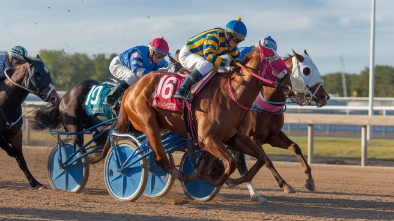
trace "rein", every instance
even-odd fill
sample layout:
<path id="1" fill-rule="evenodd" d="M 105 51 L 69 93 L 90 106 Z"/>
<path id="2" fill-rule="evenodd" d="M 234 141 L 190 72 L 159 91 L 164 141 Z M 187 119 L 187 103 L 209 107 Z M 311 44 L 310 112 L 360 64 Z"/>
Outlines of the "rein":
<path id="1" fill-rule="evenodd" d="M 260 67 L 258 73 L 259 74 L 256 74 L 248 68 L 246 67 L 240 63 L 236 63 L 240 68 L 250 74 L 254 77 L 258 79 L 262 82 L 271 87 L 277 87 L 275 83 L 275 82 L 272 81 L 268 79 L 261 77 L 266 71 L 267 66 L 263 65 L 263 61 L 265 57 L 262 53 L 260 53 L 261 57 Z M 235 97 L 231 89 L 231 79 L 229 76 L 228 81 L 228 87 L 230 94 L 231 99 L 235 102 L 238 106 L 247 111 L 250 110 L 250 107 L 247 107 L 238 102 Z"/>
<path id="2" fill-rule="evenodd" d="M 264 79 L 266 78 L 261 77 L 262 73 L 265 72 L 265 67 L 263 71 L 263 69 L 261 66 L 258 74 L 256 74 L 253 72 L 248 68 L 239 63 L 236 64 L 243 70 L 247 72 L 261 81 L 267 84 L 267 86 L 275 87 L 275 82 L 272 81 L 268 79 Z"/>
<path id="3" fill-rule="evenodd" d="M 50 94 L 55 88 L 51 82 L 49 85 L 50 89 L 47 93 L 46 95 L 42 95 L 41 93 L 37 92 L 35 92 L 18 83 L 13 81 L 8 75 L 6 72 L 6 71 L 8 68 L 4 71 L 4 73 L 6 77 L 10 82 L 18 87 L 23 89 L 41 98 L 45 101 L 47 101 Z M 31 75 L 30 70 L 29 68 L 29 75 Z M 26 79 L 26 74 L 25 77 Z"/>

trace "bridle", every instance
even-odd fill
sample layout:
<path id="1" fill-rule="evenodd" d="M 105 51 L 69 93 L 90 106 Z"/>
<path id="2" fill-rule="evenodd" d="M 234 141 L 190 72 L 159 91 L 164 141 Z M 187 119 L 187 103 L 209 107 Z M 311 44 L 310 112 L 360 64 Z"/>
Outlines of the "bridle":
<path id="1" fill-rule="evenodd" d="M 282 88 L 285 90 L 289 90 L 288 86 L 286 85 L 282 85 L 279 81 L 279 85 L 278 83 L 268 79 L 262 77 L 265 73 L 267 69 L 267 65 L 271 65 L 269 61 L 265 61 L 270 58 L 267 58 L 261 51 L 260 54 L 260 66 L 258 72 L 257 70 L 257 74 L 252 71 L 250 67 L 246 67 L 240 63 L 236 63 L 241 69 L 241 70 L 245 71 L 254 77 L 257 78 L 262 86 L 265 86 L 277 88 Z M 247 107 L 238 102 L 235 97 L 231 89 L 231 81 L 230 83 L 231 78 L 228 78 L 228 87 L 230 94 L 231 99 L 240 107 L 245 110 L 247 111 L 252 107 Z"/>
<path id="2" fill-rule="evenodd" d="M 12 80 L 10 76 L 8 76 L 7 71 L 9 68 L 8 66 L 4 72 L 4 73 L 6 77 L 10 82 L 18 87 L 23 89 L 37 96 L 43 100 L 47 102 L 49 100 L 55 102 L 57 98 L 53 96 L 50 96 L 51 93 L 55 88 L 52 83 L 49 83 L 50 90 L 44 95 L 40 93 L 40 89 L 36 86 L 34 81 L 30 80 L 30 84 L 31 82 L 36 90 L 36 91 L 31 90 L 21 84 L 18 83 Z M 28 74 L 24 76 L 24 81 L 26 85 L 28 81 L 28 79 L 32 79 L 33 75 L 31 72 L 30 64 L 29 63 Z M 26 77 L 29 76 L 29 78 Z"/>
<path id="3" fill-rule="evenodd" d="M 314 98 L 317 100 L 316 94 L 323 85 L 320 81 L 320 84 L 319 82 L 317 88 L 313 91 L 311 90 L 311 86 L 310 86 L 305 82 L 304 81 L 305 89 L 300 89 L 296 87 L 293 86 L 293 87 L 292 91 L 294 95 L 290 95 L 289 98 L 294 102 L 302 106 L 306 105 L 310 105 Z M 297 60 L 295 56 L 292 59 L 292 61 L 293 67 L 291 71 L 293 78 L 298 78 L 293 76 L 295 75 L 299 76 L 302 72 L 300 62 Z M 302 97 L 298 95 L 303 94 L 305 95 Z M 313 82 L 317 82 L 319 81 L 315 81 Z"/>

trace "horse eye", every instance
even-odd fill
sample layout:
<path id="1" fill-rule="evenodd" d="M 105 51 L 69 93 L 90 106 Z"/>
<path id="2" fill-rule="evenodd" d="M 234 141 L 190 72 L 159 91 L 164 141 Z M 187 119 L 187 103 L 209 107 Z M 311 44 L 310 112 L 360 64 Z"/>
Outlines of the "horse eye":
<path id="1" fill-rule="evenodd" d="M 34 71 L 34 77 L 38 79 L 42 79 L 40 78 L 42 77 L 40 72 L 36 71 L 35 73 Z"/>
<path id="2" fill-rule="evenodd" d="M 309 67 L 307 67 L 303 69 L 303 74 L 307 76 L 311 74 L 311 71 Z"/>

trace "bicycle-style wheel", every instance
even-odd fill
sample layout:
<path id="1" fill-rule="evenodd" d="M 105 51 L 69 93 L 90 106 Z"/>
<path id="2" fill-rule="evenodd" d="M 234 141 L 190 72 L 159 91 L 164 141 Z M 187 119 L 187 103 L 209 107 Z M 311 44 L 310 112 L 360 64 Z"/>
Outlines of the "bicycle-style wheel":
<path id="1" fill-rule="evenodd" d="M 84 162 L 84 158 L 76 160 L 81 154 L 77 153 L 72 159 L 68 159 L 74 152 L 74 146 L 70 140 L 65 141 L 60 141 L 59 146 L 55 146 L 52 150 L 48 158 L 47 171 L 48 176 L 50 185 L 52 189 L 57 189 L 62 190 L 68 192 L 74 192 L 78 193 L 82 191 L 86 185 L 89 175 L 89 164 Z M 63 165 L 66 161 L 71 163 L 67 166 Z"/>
<path id="2" fill-rule="evenodd" d="M 203 179 L 196 178 L 198 179 L 195 180 L 190 182 L 180 181 L 182 188 L 183 189 L 185 194 L 190 198 L 194 200 L 203 201 L 208 201 L 214 198 L 218 192 L 219 192 L 221 187 L 217 187 L 211 186 L 208 182 Z M 185 173 L 187 174 L 191 174 L 194 170 L 193 166 L 188 156 L 187 152 L 185 152 L 180 162 L 180 170 Z"/>
<path id="3" fill-rule="evenodd" d="M 171 189 L 174 183 L 175 179 L 171 175 L 166 172 L 154 162 L 154 159 L 152 159 L 153 163 L 148 165 L 150 166 L 149 167 L 147 183 L 144 193 L 145 196 L 152 197 L 161 197 L 166 195 Z M 174 161 L 173 157 L 171 153 L 167 153 L 167 155 L 171 164 L 174 165 Z M 153 154 L 148 157 L 154 157 Z"/>
<path id="4" fill-rule="evenodd" d="M 104 169 L 104 178 L 107 189 L 111 196 L 118 200 L 123 201 L 134 201 L 138 199 L 142 194 L 145 188 L 147 180 L 147 167 L 146 158 L 137 159 L 141 156 L 135 154 L 137 147 L 135 143 L 127 139 L 123 139 L 118 142 L 116 147 L 112 147 L 110 151 L 107 155 L 105 160 Z M 119 167 L 126 166 L 125 163 L 134 162 L 134 161 L 138 161 L 129 167 L 119 170 Z"/>

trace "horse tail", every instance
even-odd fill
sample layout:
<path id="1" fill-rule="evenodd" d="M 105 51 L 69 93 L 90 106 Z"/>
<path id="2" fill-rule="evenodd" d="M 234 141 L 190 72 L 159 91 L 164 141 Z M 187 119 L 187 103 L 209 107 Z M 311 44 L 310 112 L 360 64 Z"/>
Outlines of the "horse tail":
<path id="1" fill-rule="evenodd" d="M 57 105 L 49 107 L 41 108 L 37 110 L 33 113 L 33 117 L 29 120 L 30 123 L 32 128 L 37 130 L 52 129 L 58 128 L 61 124 L 61 119 L 59 111 L 59 104 L 57 104 Z"/>
<path id="2" fill-rule="evenodd" d="M 125 110 L 125 105 L 121 105 L 118 117 L 117 124 L 117 132 L 122 133 L 127 133 L 129 131 L 130 123 L 127 114 Z"/>

